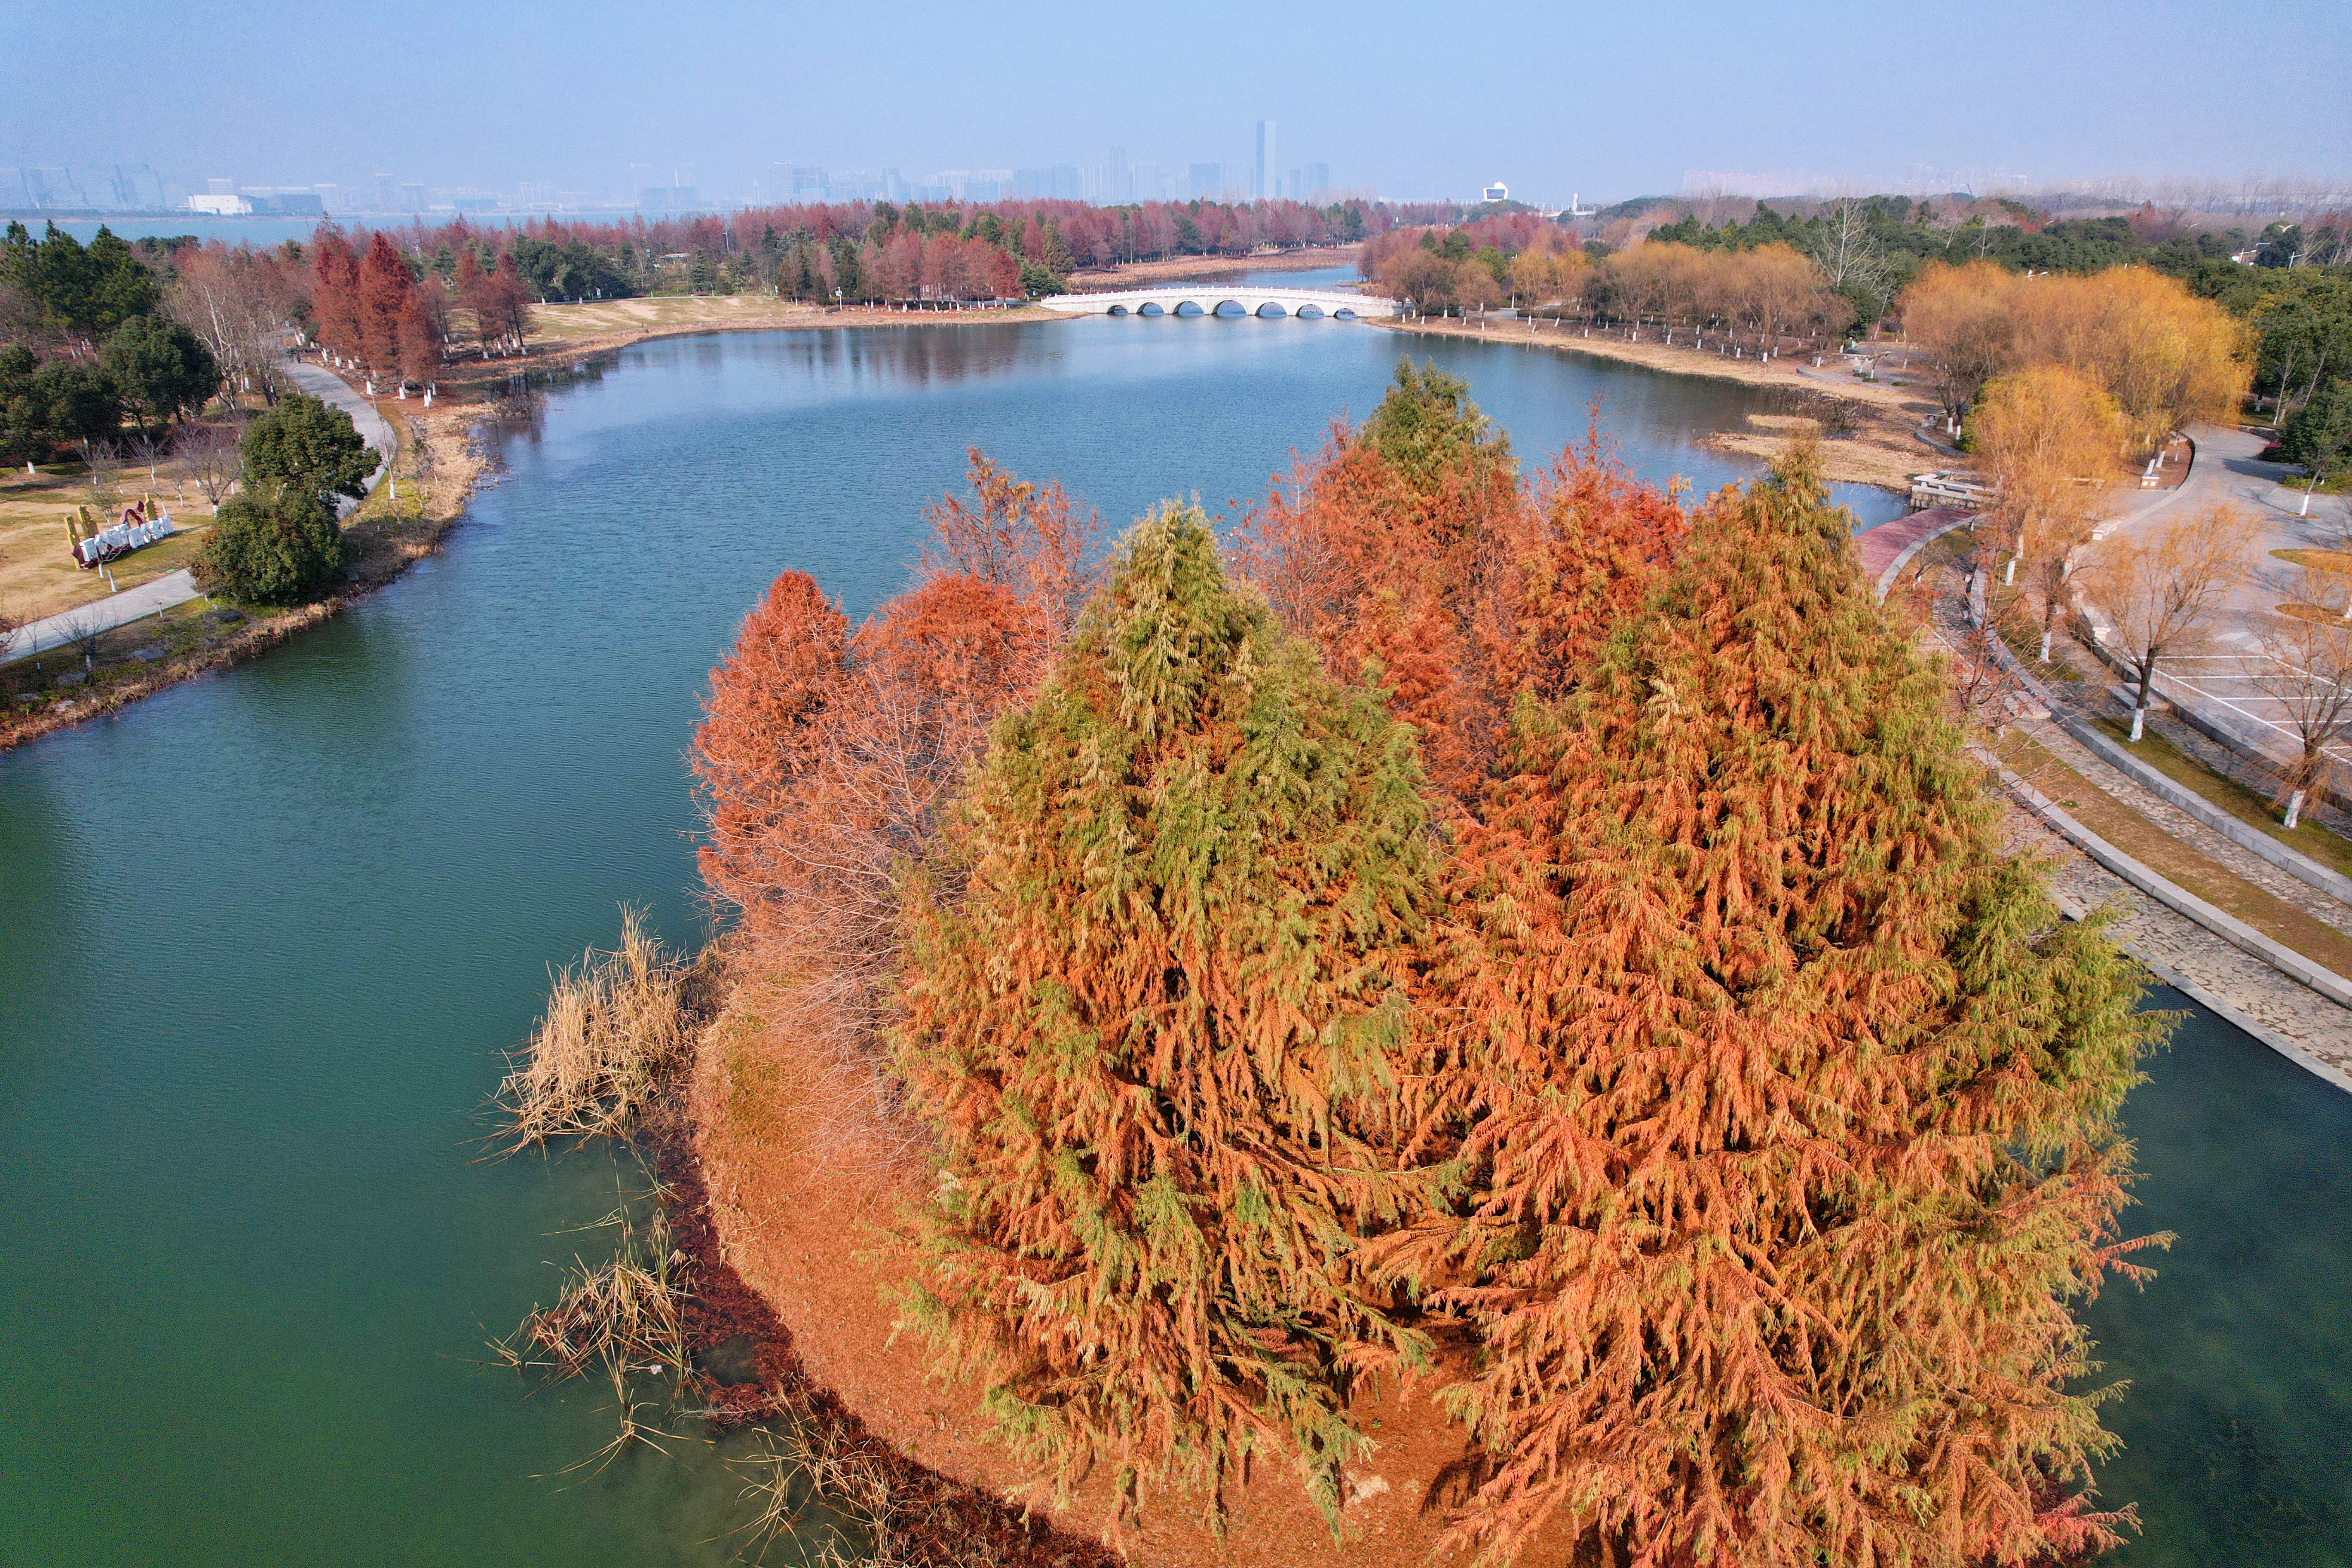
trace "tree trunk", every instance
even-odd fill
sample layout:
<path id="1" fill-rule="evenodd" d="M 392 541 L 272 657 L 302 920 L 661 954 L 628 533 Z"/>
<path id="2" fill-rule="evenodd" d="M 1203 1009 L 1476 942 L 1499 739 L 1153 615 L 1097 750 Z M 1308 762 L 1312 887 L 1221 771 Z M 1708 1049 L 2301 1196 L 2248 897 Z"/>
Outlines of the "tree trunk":
<path id="1" fill-rule="evenodd" d="M 2286 828 L 2293 829 L 2298 826 L 2300 814 L 2305 796 L 2305 791 L 2297 788 L 2290 795 L 2284 824 Z"/>

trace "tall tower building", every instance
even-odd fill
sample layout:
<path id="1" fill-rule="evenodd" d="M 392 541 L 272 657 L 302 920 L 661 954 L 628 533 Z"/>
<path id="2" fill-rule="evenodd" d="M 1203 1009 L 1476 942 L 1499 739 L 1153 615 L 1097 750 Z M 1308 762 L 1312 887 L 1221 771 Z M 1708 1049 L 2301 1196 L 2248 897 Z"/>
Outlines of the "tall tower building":
<path id="1" fill-rule="evenodd" d="M 1279 178 L 1276 147 L 1276 125 L 1275 120 L 1259 120 L 1256 129 L 1256 157 L 1253 197 L 1265 199 L 1276 195 L 1275 182 Z"/>

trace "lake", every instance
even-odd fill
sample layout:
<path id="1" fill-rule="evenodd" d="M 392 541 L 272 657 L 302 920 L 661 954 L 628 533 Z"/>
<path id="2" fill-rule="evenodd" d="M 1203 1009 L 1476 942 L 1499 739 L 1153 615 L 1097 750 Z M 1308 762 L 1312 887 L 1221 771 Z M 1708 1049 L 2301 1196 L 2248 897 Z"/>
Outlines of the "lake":
<path id="1" fill-rule="evenodd" d="M 1583 437 L 1590 404 L 1637 472 L 1712 487 L 1749 471 L 1699 442 L 1764 405 L 1748 389 L 1532 350 L 1450 341 L 1410 344 L 1365 325 L 1215 318 L 857 330 L 676 340 L 644 345 L 553 395 L 444 551 L 348 613 L 266 657 L 0 757 L 0 1562 L 46 1564 L 636 1564 L 726 1562 L 744 1516 L 724 1453 L 693 1440 L 578 1470 L 613 1432 L 609 1396 L 583 1383 L 533 1392 L 483 1364 L 482 1344 L 556 1289 L 554 1262 L 610 1252 L 593 1223 L 635 1188 L 610 1150 L 488 1160 L 481 1107 L 541 1005 L 548 965 L 614 936 L 620 900 L 644 902 L 674 942 L 701 936 L 685 751 L 708 669 L 776 571 L 803 566 L 859 615 L 908 581 L 926 500 L 959 485 L 971 443 L 1027 477 L 1058 476 L 1117 527 L 1164 497 L 1193 495 L 1229 518 L 1335 416 L 1368 413 L 1404 348 L 1461 374 L 1526 458 Z M 2153 1067 L 2129 1110 L 2147 1171 L 2134 1224 L 2182 1234 L 2148 1291 L 2114 1290 L 2090 1311 L 2111 1371 L 2139 1384 L 2111 1419 L 2133 1445 L 2108 1474 L 2150 1525 L 2131 1563 L 2351 1563 L 2342 1394 L 2352 1103 L 2221 1024 L 2200 1017 Z M 1901 514 L 1894 497 L 1846 491 L 1864 523 Z"/>

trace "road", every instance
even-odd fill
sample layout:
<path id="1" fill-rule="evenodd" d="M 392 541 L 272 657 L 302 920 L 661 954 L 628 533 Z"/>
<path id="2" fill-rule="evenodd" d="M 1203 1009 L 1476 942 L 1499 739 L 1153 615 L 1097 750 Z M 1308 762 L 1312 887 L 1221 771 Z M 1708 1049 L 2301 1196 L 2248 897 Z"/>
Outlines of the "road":
<path id="1" fill-rule="evenodd" d="M 2292 731 L 2279 722 L 2279 705 L 2259 692 L 2251 670 L 2269 662 L 2259 645 L 2284 622 L 2273 613 L 2279 605 L 2305 598 L 2300 568 L 2271 553 L 2281 549 L 2344 549 L 2352 528 L 2352 502 L 2342 497 L 2313 496 L 2308 517 L 2298 514 L 2302 495 L 2278 483 L 2292 468 L 2258 458 L 2265 440 L 2238 429 L 2200 425 L 2189 431 L 2198 449 L 2195 462 L 2184 484 L 2144 503 L 2132 495 L 2116 520 L 2097 530 L 2100 537 L 2157 526 L 2215 502 L 2232 505 L 2249 522 L 2242 537 L 2242 574 L 2228 595 L 2210 652 L 2166 659 L 2156 684 L 2158 694 L 2200 710 L 2231 731 L 2284 757 L 2297 753 L 2301 744 Z"/>
<path id="2" fill-rule="evenodd" d="M 0 663 L 33 657 L 64 646 L 92 630 L 106 631 L 171 608 L 200 595 L 188 569 L 182 569 L 137 586 L 26 625 L 0 645 Z M 297 360 L 288 361 L 285 373 L 299 390 L 351 415 L 356 429 L 383 460 L 366 484 L 370 491 L 386 477 L 398 447 L 395 431 L 370 402 L 331 371 Z M 360 503 L 347 499 L 340 503 L 345 516 Z"/>

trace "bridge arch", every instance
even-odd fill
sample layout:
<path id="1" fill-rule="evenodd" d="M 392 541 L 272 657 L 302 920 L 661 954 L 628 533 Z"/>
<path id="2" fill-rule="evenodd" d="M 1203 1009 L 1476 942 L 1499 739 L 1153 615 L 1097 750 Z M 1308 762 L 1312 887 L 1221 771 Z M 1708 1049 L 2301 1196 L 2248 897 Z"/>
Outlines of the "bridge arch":
<path id="1" fill-rule="evenodd" d="M 1263 318 L 1282 318 L 1289 315 L 1293 312 L 1286 309 L 1278 300 L 1267 300 L 1259 304 L 1252 314 Z"/>
<path id="2" fill-rule="evenodd" d="M 1188 310 L 1193 317 L 1207 314 L 1198 301 L 1189 299 L 1185 299 L 1178 301 L 1170 313 L 1183 317 Z"/>

